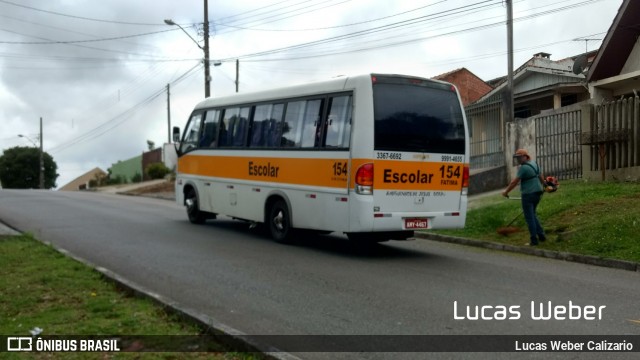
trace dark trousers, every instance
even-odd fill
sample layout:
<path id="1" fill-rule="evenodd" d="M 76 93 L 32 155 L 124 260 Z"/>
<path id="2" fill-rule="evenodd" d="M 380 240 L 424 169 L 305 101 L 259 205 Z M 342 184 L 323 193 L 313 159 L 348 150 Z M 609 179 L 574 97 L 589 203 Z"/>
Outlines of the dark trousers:
<path id="1" fill-rule="evenodd" d="M 527 224 L 530 235 L 530 242 L 533 246 L 538 244 L 538 240 L 543 241 L 545 240 L 545 236 L 544 231 L 541 226 L 538 218 L 536 214 L 536 210 L 539 203 L 541 199 L 543 192 L 539 192 L 535 193 L 527 194 L 522 194 L 522 205 L 523 213 L 525 220 Z"/>

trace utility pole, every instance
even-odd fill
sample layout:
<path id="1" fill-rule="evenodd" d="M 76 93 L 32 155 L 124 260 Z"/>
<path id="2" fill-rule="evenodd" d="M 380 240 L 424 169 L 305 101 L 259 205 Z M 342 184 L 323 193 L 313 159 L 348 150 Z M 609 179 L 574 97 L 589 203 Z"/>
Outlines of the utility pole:
<path id="1" fill-rule="evenodd" d="M 45 188 L 44 181 L 44 169 L 43 148 L 43 126 L 42 117 L 40 117 L 40 143 L 39 164 L 39 186 L 40 190 Z"/>
<path id="2" fill-rule="evenodd" d="M 210 83 L 211 79 L 210 72 L 210 67 L 209 60 L 210 62 L 209 51 L 209 33 L 208 10 L 208 0 L 204 0 L 204 29 L 203 27 L 204 35 L 204 57 L 205 79 L 205 98 L 210 97 Z"/>
<path id="3" fill-rule="evenodd" d="M 171 124 L 170 104 L 170 84 L 167 84 L 166 89 L 167 87 L 167 111 L 168 131 L 168 141 L 169 145 L 172 141 Z"/>
<path id="4" fill-rule="evenodd" d="M 507 10 L 507 36 L 508 58 L 508 66 L 507 85 L 505 97 L 505 119 L 506 123 L 514 122 L 514 105 L 513 82 L 513 17 L 512 0 L 506 0 Z"/>
<path id="5" fill-rule="evenodd" d="M 239 90 L 239 59 L 237 59 L 236 62 L 236 79 L 235 83 L 236 87 L 236 94 Z"/>

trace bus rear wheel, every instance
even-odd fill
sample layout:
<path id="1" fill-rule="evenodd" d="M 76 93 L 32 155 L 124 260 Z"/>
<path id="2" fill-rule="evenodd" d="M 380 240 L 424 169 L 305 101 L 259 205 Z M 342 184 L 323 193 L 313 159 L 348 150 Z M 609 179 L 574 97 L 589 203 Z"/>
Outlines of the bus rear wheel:
<path id="1" fill-rule="evenodd" d="M 290 213 L 287 204 L 282 200 L 276 200 L 271 206 L 269 211 L 267 220 L 271 237 L 277 242 L 282 243 L 290 243 L 292 240 L 293 230 L 291 226 Z"/>
<path id="2" fill-rule="evenodd" d="M 206 214 L 199 209 L 198 197 L 194 189 L 189 189 L 185 196 L 185 202 L 188 218 L 191 223 L 198 224 L 203 224 L 207 218 Z"/>

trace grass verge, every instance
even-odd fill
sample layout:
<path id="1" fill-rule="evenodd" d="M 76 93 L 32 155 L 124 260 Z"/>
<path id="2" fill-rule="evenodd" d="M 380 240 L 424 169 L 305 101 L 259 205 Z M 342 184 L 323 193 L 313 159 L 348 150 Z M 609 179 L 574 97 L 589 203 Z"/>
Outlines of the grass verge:
<path id="1" fill-rule="evenodd" d="M 37 327 L 43 329 L 42 335 L 203 335 L 203 330 L 196 326 L 178 319 L 150 300 L 130 296 L 118 290 L 114 284 L 105 280 L 102 275 L 85 265 L 67 257 L 27 235 L 6 237 L 0 236 L 0 320 L 0 334 L 22 336 L 30 336 L 30 330 Z M 23 359 L 26 355 L 33 358 L 60 359 L 78 358 L 87 359 L 123 358 L 166 359 L 200 358 L 227 359 L 253 359 L 255 354 L 226 352 L 225 347 L 212 339 L 201 344 L 204 352 L 192 353 L 154 353 L 148 352 L 108 354 L 104 353 L 4 353 L 10 357 Z M 145 347 L 138 343 L 137 347 Z"/>
<path id="2" fill-rule="evenodd" d="M 549 241 L 540 244 L 539 248 L 589 255 L 640 262 L 640 241 L 637 235 L 640 229 L 640 182 L 590 182 L 582 180 L 563 181 L 557 192 L 544 195 L 538 209 L 538 214 Z M 473 201 L 473 210 L 468 211 L 465 229 L 435 231 L 439 234 L 463 237 L 515 245 L 522 245 L 528 242 L 529 236 L 524 218 L 520 216 L 521 208 L 520 201 L 506 200 L 498 194 Z M 505 236 L 497 234 L 497 229 L 505 226 L 516 217 L 512 226 L 518 227 L 521 231 Z M 516 192 L 512 195 L 519 196 Z"/>

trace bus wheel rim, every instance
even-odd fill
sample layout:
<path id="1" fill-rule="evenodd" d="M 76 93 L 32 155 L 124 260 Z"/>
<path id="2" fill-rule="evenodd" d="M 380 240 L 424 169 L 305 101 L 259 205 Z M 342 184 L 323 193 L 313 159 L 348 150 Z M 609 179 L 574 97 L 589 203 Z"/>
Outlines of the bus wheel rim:
<path id="1" fill-rule="evenodd" d="M 193 212 L 197 207 L 197 201 L 195 197 L 191 197 L 186 200 L 187 208 L 187 209 L 189 212 Z"/>
<path id="2" fill-rule="evenodd" d="M 284 229 L 284 216 L 282 210 L 278 210 L 276 213 L 276 214 L 273 219 L 273 222 L 275 226 L 279 231 L 283 231 Z"/>

